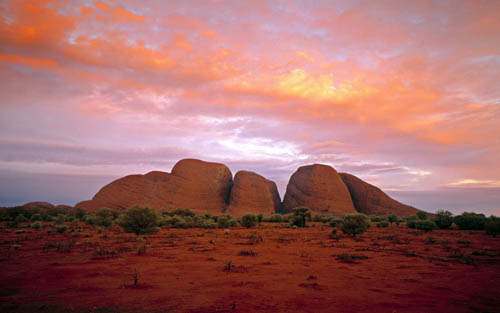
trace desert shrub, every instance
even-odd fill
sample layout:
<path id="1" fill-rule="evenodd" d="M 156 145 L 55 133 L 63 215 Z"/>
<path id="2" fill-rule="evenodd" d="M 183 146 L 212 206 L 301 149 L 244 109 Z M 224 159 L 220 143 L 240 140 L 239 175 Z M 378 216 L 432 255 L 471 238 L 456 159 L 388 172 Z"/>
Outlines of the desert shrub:
<path id="1" fill-rule="evenodd" d="M 370 215 L 369 217 L 372 223 L 373 222 L 381 222 L 386 220 L 386 217 L 384 216 Z"/>
<path id="2" fill-rule="evenodd" d="M 184 219 L 184 217 L 177 215 L 173 215 L 168 221 L 169 224 L 167 226 L 175 228 L 187 228 L 187 225 Z"/>
<path id="3" fill-rule="evenodd" d="M 263 217 L 264 217 L 262 213 L 260 213 L 257 215 L 258 223 L 262 223 L 263 221 Z"/>
<path id="4" fill-rule="evenodd" d="M 231 222 L 232 218 L 231 215 L 225 214 L 219 217 L 217 221 L 217 227 L 220 228 L 227 228 L 231 226 Z"/>
<path id="5" fill-rule="evenodd" d="M 191 216 L 192 217 L 196 216 L 196 213 L 192 210 L 188 208 L 179 208 L 174 210 L 169 213 L 171 216 L 178 215 L 183 217 L 187 216 Z"/>
<path id="6" fill-rule="evenodd" d="M 95 214 L 90 214 L 86 216 L 85 217 L 85 222 L 87 225 L 91 225 L 92 226 L 97 225 L 97 218 Z"/>
<path id="7" fill-rule="evenodd" d="M 17 215 L 17 216 L 14 221 L 17 223 L 21 223 L 29 221 L 28 220 L 25 216 L 24 214 L 21 214 Z"/>
<path id="8" fill-rule="evenodd" d="M 280 214 L 273 214 L 267 219 L 264 220 L 267 222 L 275 223 L 279 223 L 283 222 L 283 216 Z"/>
<path id="9" fill-rule="evenodd" d="M 97 210 L 95 215 L 96 219 L 96 225 L 102 226 L 105 227 L 109 227 L 112 225 L 114 218 L 113 210 L 109 208 L 103 207 Z"/>
<path id="10" fill-rule="evenodd" d="M 41 221 L 42 219 L 42 218 L 41 214 L 37 213 L 35 215 L 34 213 L 31 217 L 31 221 L 35 222 L 36 221 Z"/>
<path id="11" fill-rule="evenodd" d="M 342 219 L 337 217 L 331 217 L 329 220 L 329 225 L 332 227 L 337 227 L 342 221 Z"/>
<path id="12" fill-rule="evenodd" d="M 42 226 L 40 222 L 38 221 L 35 222 L 31 224 L 31 228 L 36 229 L 34 230 L 39 230 Z"/>
<path id="13" fill-rule="evenodd" d="M 74 211 L 74 214 L 75 218 L 81 221 L 84 221 L 87 214 L 87 213 L 84 209 L 80 208 L 76 208 Z"/>
<path id="14" fill-rule="evenodd" d="M 434 230 L 436 228 L 436 224 L 433 221 L 429 220 L 419 220 L 415 221 L 415 228 L 419 230 L 430 231 Z"/>
<path id="15" fill-rule="evenodd" d="M 406 217 L 403 219 L 407 222 L 411 221 L 415 221 L 419 219 L 418 218 L 416 215 L 411 215 Z"/>
<path id="16" fill-rule="evenodd" d="M 156 226 L 158 226 L 160 219 L 158 212 L 153 209 L 146 207 L 135 206 L 128 209 L 121 214 L 116 222 L 123 228 L 125 232 L 134 233 L 138 236 L 144 234 L 156 233 L 160 229 Z"/>
<path id="17" fill-rule="evenodd" d="M 371 222 L 369 218 L 365 214 L 359 213 L 348 214 L 343 216 L 339 227 L 343 233 L 354 236 L 363 233 L 370 228 Z"/>
<path id="18" fill-rule="evenodd" d="M 56 227 L 55 227 L 57 232 L 59 233 L 63 233 L 67 231 L 67 226 L 63 224 L 64 225 L 56 225 Z"/>
<path id="19" fill-rule="evenodd" d="M 377 222 L 377 227 L 381 228 L 385 228 L 389 226 L 389 223 L 386 221 L 382 221 L 378 223 Z"/>
<path id="20" fill-rule="evenodd" d="M 398 216 L 394 214 L 389 214 L 391 215 L 388 215 L 387 219 L 389 223 L 392 223 L 390 224 L 397 222 L 399 220 Z"/>
<path id="21" fill-rule="evenodd" d="M 440 210 L 436 212 L 436 216 L 434 219 L 434 221 L 439 229 L 446 229 L 450 228 L 453 223 L 453 216 L 451 212 L 442 210 Z"/>
<path id="22" fill-rule="evenodd" d="M 425 220 L 429 217 L 428 216 L 427 212 L 422 211 L 418 211 L 416 214 L 417 218 L 421 220 Z"/>
<path id="23" fill-rule="evenodd" d="M 64 223 L 66 220 L 66 216 L 62 214 L 58 214 L 55 220 L 55 224 L 58 225 L 64 224 Z"/>
<path id="24" fill-rule="evenodd" d="M 311 214 L 309 208 L 305 207 L 295 207 L 297 208 L 293 208 L 293 214 L 290 223 L 293 226 L 302 227 L 306 227 L 306 222 L 311 219 Z"/>
<path id="25" fill-rule="evenodd" d="M 456 216 L 455 215 L 454 222 L 458 227 L 459 229 L 464 230 L 480 230 L 484 229 L 487 219 L 485 215 L 483 214 L 479 214 L 473 213 L 465 212 L 460 215 Z"/>
<path id="26" fill-rule="evenodd" d="M 330 217 L 325 215 L 319 214 L 317 214 L 312 217 L 312 221 L 314 222 L 329 223 Z"/>
<path id="27" fill-rule="evenodd" d="M 253 214 L 247 213 L 249 214 L 245 214 L 241 219 L 240 224 L 244 227 L 250 228 L 256 226 L 257 222 L 257 217 Z"/>
<path id="28" fill-rule="evenodd" d="M 189 216 L 184 216 L 185 228 L 192 228 L 196 226 L 197 226 L 195 222 L 195 219 L 191 216 L 187 215 Z"/>
<path id="29" fill-rule="evenodd" d="M 411 229 L 415 229 L 416 228 L 416 224 L 417 220 L 408 220 L 407 223 L 407 227 Z"/>
<path id="30" fill-rule="evenodd" d="M 500 218 L 495 216 L 491 216 L 488 220 L 485 225 L 485 230 L 486 234 L 491 235 L 495 237 L 500 234 Z"/>

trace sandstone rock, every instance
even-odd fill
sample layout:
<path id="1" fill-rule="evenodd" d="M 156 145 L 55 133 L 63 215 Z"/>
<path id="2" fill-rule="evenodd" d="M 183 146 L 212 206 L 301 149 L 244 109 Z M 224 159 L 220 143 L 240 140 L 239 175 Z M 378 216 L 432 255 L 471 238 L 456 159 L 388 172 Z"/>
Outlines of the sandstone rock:
<path id="1" fill-rule="evenodd" d="M 353 175 L 345 173 L 339 173 L 340 176 L 349 190 L 355 207 L 360 212 L 371 215 L 387 215 L 392 213 L 401 216 L 407 216 L 415 214 L 418 210 L 415 208 L 401 203 L 393 199 L 383 192 L 381 189 L 366 182 Z"/>
<path id="2" fill-rule="evenodd" d="M 275 183 L 253 172 L 247 171 L 238 171 L 235 176 L 230 198 L 230 204 L 227 210 L 228 213 L 235 217 L 240 217 L 247 213 L 261 214 L 272 214 L 279 211 L 281 202 L 279 194 Z"/>
<path id="3" fill-rule="evenodd" d="M 199 213 L 220 214 L 227 204 L 232 183 L 232 175 L 229 169 L 223 164 L 213 163 L 192 159 L 185 159 L 178 162 L 174 167 L 171 174 L 164 172 L 155 171 L 144 175 L 130 175 L 116 180 L 105 186 L 94 196 L 92 200 L 79 202 L 76 206 L 87 210 L 95 210 L 101 207 L 107 207 L 117 209 L 126 209 L 135 205 L 148 206 L 155 209 L 164 209 L 189 208 Z"/>
<path id="4" fill-rule="evenodd" d="M 48 202 L 44 202 L 39 201 L 35 202 L 30 202 L 23 205 L 23 207 L 28 208 L 42 208 L 46 209 L 50 208 L 54 208 L 54 205 Z"/>
<path id="5" fill-rule="evenodd" d="M 350 196 L 349 191 L 336 171 L 330 166 L 319 164 L 302 166 L 292 175 L 288 184 L 283 203 L 283 212 L 290 212 L 294 207 L 303 206 L 307 206 L 314 214 L 343 214 L 356 212 Z"/>

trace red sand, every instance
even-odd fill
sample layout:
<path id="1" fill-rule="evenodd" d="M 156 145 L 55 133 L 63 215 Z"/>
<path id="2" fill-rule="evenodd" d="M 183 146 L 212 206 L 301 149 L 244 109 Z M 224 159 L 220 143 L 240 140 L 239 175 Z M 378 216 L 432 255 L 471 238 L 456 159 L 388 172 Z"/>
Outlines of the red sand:
<path id="1" fill-rule="evenodd" d="M 99 234 L 86 225 L 80 224 L 84 229 L 81 233 L 66 234 L 46 233 L 48 227 L 38 231 L 22 228 L 32 233 L 16 234 L 17 228 L 8 233 L 1 229 L 0 282 L 0 310 L 18 312 L 52 312 L 56 311 L 87 312 L 380 312 L 500 312 L 500 239 L 477 232 L 447 230 L 420 233 L 402 227 L 372 228 L 356 240 L 347 236 L 337 241 L 329 238 L 331 227 L 316 224 L 314 228 L 299 229 L 279 228 L 275 223 L 252 229 L 233 228 L 227 236 L 222 230 L 188 229 L 169 229 L 148 237 L 149 247 L 146 254 L 137 256 L 135 235 L 120 233 L 118 227 Z M 344 253 L 368 258 L 343 261 L 336 256 Z M 254 250 L 255 256 L 238 255 L 244 250 Z M 138 286 L 133 285 L 135 270 L 138 275 Z M 427 237 L 433 237 L 437 243 L 425 243 Z M 252 243 L 252 234 L 263 241 Z M 21 246 L 17 251 L 11 247 L 16 242 Z M 224 269 L 230 260 L 232 265 L 231 270 Z M 115 255 L 99 256 L 98 251 Z"/>

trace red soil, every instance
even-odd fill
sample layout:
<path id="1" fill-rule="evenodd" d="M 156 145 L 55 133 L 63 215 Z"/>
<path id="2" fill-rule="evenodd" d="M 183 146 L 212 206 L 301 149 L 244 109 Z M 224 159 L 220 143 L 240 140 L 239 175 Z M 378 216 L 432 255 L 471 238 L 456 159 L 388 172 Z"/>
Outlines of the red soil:
<path id="1" fill-rule="evenodd" d="M 316 224 L 314 228 L 299 229 L 277 228 L 278 224 L 269 224 L 253 229 L 232 228 L 228 235 L 222 230 L 188 229 L 169 229 L 148 237 L 147 254 L 137 255 L 134 235 L 119 233 L 118 227 L 99 234 L 86 225 L 80 224 L 83 230 L 72 234 L 47 233 L 48 227 L 38 231 L 22 228 L 32 233 L 16 233 L 16 228 L 6 234 L 7 228 L 1 229 L 0 246 L 0 311 L 29 312 L 224 312 L 485 312 L 500 311 L 500 239 L 487 236 L 482 232 L 456 231 L 451 230 L 420 233 L 401 227 L 373 228 L 355 240 L 346 236 L 338 241 L 329 238 L 331 227 Z M 342 254 L 366 256 L 349 260 L 349 256 L 337 257 Z M 425 243 L 427 237 L 434 237 L 436 243 Z M 239 255 L 251 249 L 256 255 Z M 134 275 L 137 271 L 138 285 L 134 286 Z M 20 244 L 20 248 L 14 250 L 12 244 Z"/>

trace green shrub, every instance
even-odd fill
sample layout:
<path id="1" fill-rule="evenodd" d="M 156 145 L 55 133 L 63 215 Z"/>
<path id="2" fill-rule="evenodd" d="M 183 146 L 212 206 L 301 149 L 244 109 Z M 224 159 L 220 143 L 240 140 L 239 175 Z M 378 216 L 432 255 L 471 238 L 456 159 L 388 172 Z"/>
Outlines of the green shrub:
<path id="1" fill-rule="evenodd" d="M 460 215 L 456 216 L 455 215 L 454 221 L 458 228 L 462 230 L 483 230 L 485 226 L 485 224 L 487 220 L 486 216 L 484 214 L 480 214 L 465 212 Z"/>
<path id="2" fill-rule="evenodd" d="M 398 221 L 399 220 L 398 216 L 394 214 L 389 214 L 391 215 L 388 215 L 387 219 L 389 223 L 394 223 Z"/>
<path id="3" fill-rule="evenodd" d="M 311 219 L 311 214 L 309 208 L 305 207 L 295 207 L 297 208 L 293 208 L 293 214 L 290 223 L 293 226 L 302 227 L 306 227 L 306 222 Z"/>
<path id="4" fill-rule="evenodd" d="M 56 227 L 55 227 L 57 232 L 59 233 L 63 233 L 67 231 L 67 226 L 63 224 L 64 225 L 56 225 Z"/>
<path id="5" fill-rule="evenodd" d="M 92 226 L 97 225 L 97 218 L 95 214 L 90 214 L 86 216 L 85 217 L 85 222 L 87 225 L 91 225 Z"/>
<path id="6" fill-rule="evenodd" d="M 434 221 L 439 229 L 446 229 L 450 228 L 453 223 L 453 216 L 451 212 L 442 210 L 440 210 L 436 212 L 436 216 L 434 219 Z"/>
<path id="7" fill-rule="evenodd" d="M 342 219 L 337 217 L 331 217 L 329 220 L 329 225 L 332 227 L 337 227 L 342 221 Z"/>
<path id="8" fill-rule="evenodd" d="M 23 214 L 19 214 L 15 219 L 16 224 L 17 223 L 21 223 L 29 221 L 28 220 Z"/>
<path id="9" fill-rule="evenodd" d="M 279 223 L 283 222 L 283 216 L 280 214 L 273 214 L 267 219 L 264 220 L 267 222 L 275 223 Z"/>
<path id="10" fill-rule="evenodd" d="M 134 233 L 138 236 L 143 234 L 147 234 L 154 233 L 158 232 L 159 228 L 157 227 L 160 221 L 160 216 L 157 211 L 148 207 L 135 206 L 128 209 L 121 214 L 116 222 L 123 228 L 125 232 Z"/>
<path id="11" fill-rule="evenodd" d="M 263 221 L 263 217 L 264 217 L 262 213 L 260 213 L 257 215 L 258 223 L 262 223 Z"/>
<path id="12" fill-rule="evenodd" d="M 381 228 L 385 228 L 389 226 L 389 223 L 386 221 L 382 221 L 378 223 L 377 222 L 377 227 Z"/>
<path id="13" fill-rule="evenodd" d="M 485 225 L 485 230 L 486 234 L 491 235 L 495 237 L 500 234 L 500 218 L 495 216 L 491 216 L 488 220 Z"/>
<path id="14" fill-rule="evenodd" d="M 373 222 L 379 222 L 386 221 L 386 217 L 383 216 L 371 215 L 369 217 L 372 223 Z"/>
<path id="15" fill-rule="evenodd" d="M 434 230 L 436 228 L 436 224 L 433 221 L 429 220 L 419 220 L 415 221 L 415 228 L 419 230 L 430 231 Z"/>
<path id="16" fill-rule="evenodd" d="M 87 214 L 87 213 L 84 209 L 80 208 L 76 208 L 74 211 L 74 217 L 83 222 L 84 220 L 85 222 L 85 218 Z"/>
<path id="17" fill-rule="evenodd" d="M 257 222 L 257 217 L 253 214 L 247 213 L 249 214 L 245 214 L 241 219 L 241 220 L 240 224 L 244 227 L 250 228 L 256 226 Z"/>
<path id="18" fill-rule="evenodd" d="M 95 221 L 95 225 L 106 227 L 110 227 L 112 225 L 114 218 L 113 210 L 109 208 L 104 207 L 97 209 L 95 216 L 96 217 Z"/>
<path id="19" fill-rule="evenodd" d="M 31 228 L 36 229 L 34 230 L 39 230 L 42 226 L 40 222 L 38 221 L 35 222 L 31 224 Z"/>
<path id="20" fill-rule="evenodd" d="M 421 220 L 425 220 L 429 217 L 428 216 L 427 212 L 422 211 L 418 211 L 416 214 L 417 218 Z"/>
<path id="21" fill-rule="evenodd" d="M 417 220 L 408 220 L 407 223 L 407 227 L 411 229 L 415 229 L 416 228 L 416 224 Z"/>
<path id="22" fill-rule="evenodd" d="M 169 213 L 171 216 L 178 215 L 183 217 L 187 216 L 191 216 L 192 217 L 196 216 L 196 213 L 192 210 L 188 208 L 179 208 L 174 210 Z"/>
<path id="23" fill-rule="evenodd" d="M 363 233 L 370 228 L 371 222 L 369 218 L 365 214 L 359 213 L 348 214 L 343 216 L 339 227 L 343 233 L 354 236 L 358 235 Z"/>
<path id="24" fill-rule="evenodd" d="M 62 214 L 58 214 L 55 220 L 55 224 L 58 225 L 64 224 L 66 220 L 66 216 Z"/>
<path id="25" fill-rule="evenodd" d="M 317 214 L 312 217 L 312 221 L 314 222 L 329 223 L 330 219 L 330 217 L 325 215 L 319 214 Z"/>
<path id="26" fill-rule="evenodd" d="M 31 217 L 31 221 L 35 222 L 37 221 L 41 221 L 42 219 L 42 218 L 41 214 L 37 213 L 35 215 L 34 213 Z"/>
<path id="27" fill-rule="evenodd" d="M 231 226 L 231 222 L 232 218 L 231 215 L 225 214 L 219 217 L 217 221 L 217 227 L 220 228 L 228 228 Z"/>

